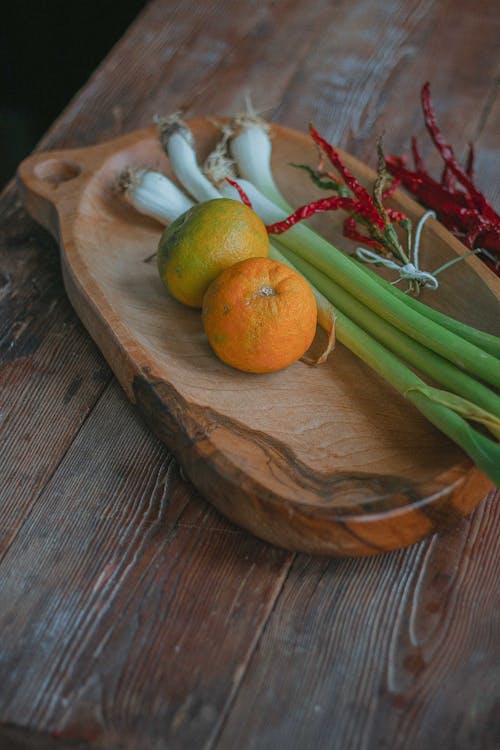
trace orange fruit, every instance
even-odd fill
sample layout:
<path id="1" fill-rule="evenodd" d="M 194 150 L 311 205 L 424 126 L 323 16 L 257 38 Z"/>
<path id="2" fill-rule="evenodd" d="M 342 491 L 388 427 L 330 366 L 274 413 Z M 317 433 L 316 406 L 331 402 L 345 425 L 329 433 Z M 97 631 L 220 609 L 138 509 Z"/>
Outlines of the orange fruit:
<path id="1" fill-rule="evenodd" d="M 224 198 L 211 200 L 194 206 L 177 219 L 164 231 L 159 244 L 157 256 L 158 268 L 162 280 L 169 292 L 180 302 L 193 307 L 201 307 L 204 294 L 211 282 L 225 269 L 237 262 L 254 256 L 267 257 L 269 250 L 269 238 L 264 224 L 254 211 L 238 201 Z"/>
<path id="2" fill-rule="evenodd" d="M 236 368 L 247 372 L 260 373 L 272 372 L 286 367 L 302 356 L 310 346 L 316 332 L 317 310 L 314 294 L 306 279 L 283 264 L 267 258 L 252 258 L 237 263 L 221 273 L 209 287 L 203 300 L 202 315 L 205 332 L 214 351 L 221 360 Z"/>

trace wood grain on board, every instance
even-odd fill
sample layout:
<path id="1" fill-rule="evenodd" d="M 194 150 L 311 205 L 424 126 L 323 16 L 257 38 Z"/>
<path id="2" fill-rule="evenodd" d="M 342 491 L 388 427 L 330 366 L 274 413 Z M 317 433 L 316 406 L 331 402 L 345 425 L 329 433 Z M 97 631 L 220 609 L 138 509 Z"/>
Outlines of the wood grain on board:
<path id="1" fill-rule="evenodd" d="M 0 263 L 3 285 L 0 291 L 0 323 L 1 327 L 0 360 L 0 404 L 1 416 L 0 463 L 2 476 L 0 538 L 0 559 L 70 444 L 110 377 L 109 370 L 76 317 L 61 287 L 59 259 L 51 240 L 15 206 L 10 196 L 4 198 Z"/>
<path id="2" fill-rule="evenodd" d="M 143 262 L 156 250 L 163 227 L 132 210 L 116 188 L 122 168 L 149 167 L 171 174 L 154 128 L 146 128 L 92 148 L 45 152 L 28 158 L 18 168 L 19 183 L 26 209 L 59 240 L 65 288 L 73 305 L 138 411 L 176 456 L 196 487 L 226 516 L 263 539 L 289 549 L 317 554 L 366 555 L 406 546 L 443 527 L 453 525 L 479 501 L 491 486 L 466 457 L 367 367 L 339 344 L 327 363 L 314 369 L 299 361 L 282 372 L 256 376 L 239 372 L 215 359 L 202 332 L 199 312 L 182 306 L 165 293 L 154 264 Z M 468 258 L 455 267 L 439 290 L 440 310 L 494 333 L 499 332 L 498 319 L 500 284 L 477 258 Z M 275 125 L 272 131 L 274 172 L 282 178 L 283 164 L 315 162 L 315 149 L 306 135 Z M 442 265 L 463 252 L 462 246 L 435 222 L 423 231 L 421 257 Z M 220 131 L 208 118 L 190 120 L 201 164 L 215 146 Z M 295 169 L 286 184 L 301 205 L 312 191 L 302 172 Z M 319 233 L 342 240 L 342 216 L 338 213 L 320 216 Z M 423 210 L 400 193 L 393 194 L 393 205 L 415 221 Z M 363 183 L 373 182 L 376 174 L 344 153 L 341 158 Z M 461 298 L 466 285 L 471 297 Z"/>
<path id="3" fill-rule="evenodd" d="M 2 400 L 1 446 L 7 456 L 0 468 L 2 476 L 23 476 L 24 486 L 9 502 L 7 530 L 0 521 L 5 557 L 0 565 L 1 629 L 9 635 L 0 646 L 0 738 L 6 748 L 134 747 L 146 736 L 152 748 L 233 747 L 236 739 L 242 748 L 313 747 L 317 737 L 335 749 L 336 738 L 351 739 L 353 747 L 434 748 L 438 743 L 461 750 L 480 750 L 499 743 L 490 701 L 500 690 L 491 666 L 498 661 L 498 627 L 493 617 L 497 563 L 498 492 L 452 532 L 399 553 L 362 560 L 327 561 L 298 556 L 287 579 L 290 555 L 278 553 L 222 520 L 181 478 L 164 449 L 147 432 L 114 383 L 107 391 L 108 369 L 71 310 L 63 292 L 55 243 L 25 216 L 11 187 L 2 200 L 2 217 L 1 278 Z M 498 200 L 498 137 L 492 115 L 497 110 L 498 16 L 493 2 L 306 3 L 272 2 L 212 3 L 151 2 L 41 142 L 43 148 L 83 147 L 149 124 L 154 113 L 183 108 L 188 115 L 229 114 L 240 104 L 242 88 L 251 80 L 253 102 L 275 120 L 303 130 L 311 117 L 343 146 L 367 162 L 383 121 L 389 151 L 407 151 L 410 134 L 423 131 L 418 96 L 419 85 L 429 78 L 442 128 L 457 148 L 473 136 L 478 142 L 478 181 L 488 196 Z M 192 608 L 198 600 L 206 615 L 220 604 L 230 621 L 208 620 L 200 658 L 198 621 L 192 621 Z M 36 425 L 37 456 L 22 449 L 21 427 L 28 436 L 30 424 Z M 110 542 L 99 528 L 99 507 L 122 520 L 105 519 Z M 171 649 L 180 628 L 186 638 L 170 669 Z M 138 528 L 151 528 L 155 539 L 132 539 Z M 177 564 L 180 585 L 164 583 Z M 22 355 L 14 365 L 3 357 L 9 349 Z M 16 690 L 13 673 L 29 690 Z M 67 405 L 60 401 L 67 388 L 72 395 Z M 168 619 L 160 619 L 172 594 Z M 34 361 L 44 372 L 27 373 Z M 391 665 L 393 682 L 387 682 L 386 665 Z M 120 429 L 110 436 L 109 419 Z M 349 97 L 351 87 L 364 95 Z"/>
<path id="4" fill-rule="evenodd" d="M 242 674 L 276 591 L 281 585 L 290 555 L 265 544 L 256 545 L 253 538 L 223 523 L 204 502 L 188 503 L 175 463 L 141 423 L 130 421 L 131 409 L 115 385 L 110 385 L 86 424 L 87 437 L 80 432 L 4 560 L 0 601 L 2 644 L 1 694 L 3 707 L 11 723 L 43 727 L 67 739 L 97 740 L 105 732 L 112 747 L 121 732 L 133 732 L 142 716 L 149 715 L 150 732 L 137 735 L 136 742 L 156 734 L 163 725 L 174 736 L 179 732 L 184 742 L 214 731 Z M 48 596 L 46 571 L 58 582 L 57 593 Z M 43 686 L 33 678 L 33 673 L 43 676 Z M 134 462 L 127 460 L 133 446 Z M 193 678 L 198 692 L 193 696 Z"/>
<path id="5" fill-rule="evenodd" d="M 484 503 L 472 518 L 445 536 L 437 536 L 407 551 L 361 561 L 297 557 L 252 659 L 218 743 L 217 750 L 239 747 L 272 750 L 279 746 L 297 750 L 304 748 L 390 748 L 396 750 L 411 748 L 494 748 L 499 741 L 498 690 L 487 654 L 498 654 L 498 639 L 492 626 L 491 607 L 498 598 L 498 560 L 490 553 L 496 544 L 500 515 L 498 503 Z"/>
<path id="6" fill-rule="evenodd" d="M 0 531 L 0 556 L 14 537 L 21 523 L 64 454 L 87 414 L 101 394 L 110 377 L 107 367 L 72 311 L 62 285 L 57 246 L 23 211 L 12 185 L 4 192 L 1 209 L 0 339 L 2 343 L 2 436 L 0 451 L 4 473 L 9 480 Z M 205 105 L 200 93 L 211 76 L 225 60 L 227 49 L 240 44 L 253 30 L 254 41 L 246 52 L 246 65 L 261 60 L 269 41 L 258 31 L 265 25 L 270 35 L 276 31 L 283 5 L 298 30 L 314 22 L 319 30 L 320 17 L 310 9 L 306 18 L 301 3 L 263 3 L 256 17 L 254 3 L 240 4 L 237 14 L 229 13 L 231 2 L 209 5 L 193 4 L 189 11 L 184 3 L 155 2 L 146 8 L 85 87 L 38 145 L 43 150 L 96 143 L 151 123 L 154 114 L 189 108 L 191 102 L 186 93 L 200 101 L 200 113 Z M 36 427 L 36 445 L 51 445 L 50 451 L 32 449 L 33 436 L 19 428 L 32 413 Z M 239 107 L 243 106 L 244 97 L 237 81 L 231 90 Z M 287 78 L 273 83 L 275 100 L 280 100 Z M 216 43 L 217 34 L 229 36 L 224 47 Z M 71 393 L 78 388 L 81 398 L 71 400 Z M 148 54 L 137 54 L 147 44 Z M 210 49 L 211 67 L 206 58 Z"/>

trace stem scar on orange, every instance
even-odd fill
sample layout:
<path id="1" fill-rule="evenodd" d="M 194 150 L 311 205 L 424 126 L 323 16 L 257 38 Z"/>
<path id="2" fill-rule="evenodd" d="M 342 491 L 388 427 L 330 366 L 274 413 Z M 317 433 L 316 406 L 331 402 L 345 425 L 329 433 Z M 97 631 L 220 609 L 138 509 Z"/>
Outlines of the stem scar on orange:
<path id="1" fill-rule="evenodd" d="M 202 316 L 205 332 L 214 351 L 222 361 L 240 370 L 256 373 L 268 373 L 287 367 L 302 356 L 312 343 L 316 331 L 317 311 L 315 297 L 307 280 L 299 274 L 281 263 L 267 258 L 252 258 L 237 263 L 220 274 L 207 290 L 203 301 Z"/>
<path id="2" fill-rule="evenodd" d="M 222 198 L 195 205 L 174 221 L 164 232 L 160 240 L 157 256 L 159 274 L 168 291 L 180 302 L 193 307 L 201 307 L 204 293 L 212 281 L 225 269 L 237 262 L 252 257 L 267 257 L 269 252 L 269 238 L 264 224 L 252 209 L 238 201 Z"/>

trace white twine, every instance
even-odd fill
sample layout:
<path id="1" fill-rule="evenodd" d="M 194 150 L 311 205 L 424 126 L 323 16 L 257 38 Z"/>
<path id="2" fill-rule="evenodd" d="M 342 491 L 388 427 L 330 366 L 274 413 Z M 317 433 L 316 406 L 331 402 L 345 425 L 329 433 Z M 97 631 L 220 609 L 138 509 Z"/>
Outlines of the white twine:
<path id="1" fill-rule="evenodd" d="M 395 283 L 403 279 L 410 280 L 429 287 L 435 290 L 439 287 L 439 282 L 435 275 L 429 272 L 424 271 L 419 268 L 419 249 L 421 233 L 425 222 L 429 217 L 436 218 L 436 214 L 432 211 L 427 211 L 420 219 L 416 230 L 413 248 L 413 261 L 402 265 L 390 259 L 380 255 L 366 248 L 357 248 L 356 253 L 358 258 L 362 261 L 368 263 L 378 263 L 390 269 L 398 272 L 400 277 Z"/>

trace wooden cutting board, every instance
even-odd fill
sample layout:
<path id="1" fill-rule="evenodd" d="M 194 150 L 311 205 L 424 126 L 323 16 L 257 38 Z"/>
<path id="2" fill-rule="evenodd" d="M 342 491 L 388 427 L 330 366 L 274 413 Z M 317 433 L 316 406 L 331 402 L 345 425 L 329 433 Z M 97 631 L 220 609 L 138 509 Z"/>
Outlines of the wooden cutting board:
<path id="1" fill-rule="evenodd" d="M 363 556 L 403 547 L 458 521 L 482 499 L 492 485 L 468 458 L 357 358 L 339 344 L 325 365 L 313 368 L 299 361 L 282 372 L 254 376 L 233 370 L 215 358 L 204 335 L 199 312 L 182 306 L 169 297 L 159 280 L 155 264 L 145 260 L 155 252 L 162 228 L 127 205 L 117 189 L 117 178 L 123 167 L 152 167 L 172 176 L 152 127 L 91 148 L 35 154 L 20 164 L 18 176 L 27 211 L 59 240 L 64 283 L 73 306 L 108 361 L 126 393 L 144 419 L 178 459 L 192 482 L 223 514 L 261 538 L 290 549 L 322 554 Z M 474 256 L 455 265 L 442 277 L 439 292 L 424 291 L 423 300 L 473 325 L 498 334 L 499 282 Z M 290 162 L 315 163 L 316 152 L 307 135 L 273 126 L 273 165 L 277 181 L 292 204 L 297 205 L 317 195 L 304 173 L 289 166 Z M 434 220 L 425 224 L 421 248 L 421 268 L 433 270 L 465 249 Z M 217 129 L 210 121 L 191 120 L 200 159 L 204 159 L 218 139 Z M 342 214 L 332 213 L 313 220 L 322 233 L 340 247 L 350 247 L 341 234 Z M 346 164 L 366 185 L 372 185 L 374 173 L 345 153 Z M 402 194 L 396 194 L 393 204 L 415 219 L 423 209 Z"/>

